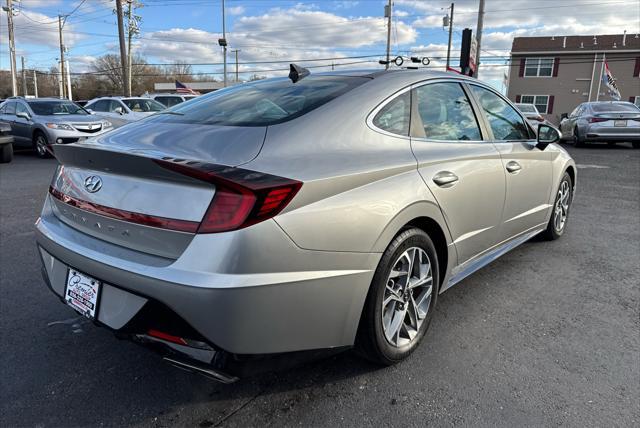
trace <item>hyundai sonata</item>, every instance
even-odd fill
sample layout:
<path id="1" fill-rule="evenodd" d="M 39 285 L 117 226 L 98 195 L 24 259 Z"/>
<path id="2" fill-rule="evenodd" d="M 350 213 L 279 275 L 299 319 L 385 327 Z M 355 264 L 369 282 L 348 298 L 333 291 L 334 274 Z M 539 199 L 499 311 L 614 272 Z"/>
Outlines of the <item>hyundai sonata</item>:
<path id="1" fill-rule="evenodd" d="M 418 346 L 431 321 L 439 294 L 534 235 L 557 240 L 565 231 L 576 182 L 576 167 L 568 153 L 557 145 L 558 130 L 541 124 L 537 135 L 513 104 L 487 85 L 469 78 L 419 70 L 354 71 L 271 79 L 240 85 L 206 95 L 84 143 L 55 147 L 58 166 L 37 225 L 37 240 L 44 267 L 43 274 L 52 292 L 78 312 L 124 337 L 160 348 L 171 362 L 230 383 L 245 362 L 277 355 L 356 347 L 363 355 L 386 366 L 402 360 Z"/>

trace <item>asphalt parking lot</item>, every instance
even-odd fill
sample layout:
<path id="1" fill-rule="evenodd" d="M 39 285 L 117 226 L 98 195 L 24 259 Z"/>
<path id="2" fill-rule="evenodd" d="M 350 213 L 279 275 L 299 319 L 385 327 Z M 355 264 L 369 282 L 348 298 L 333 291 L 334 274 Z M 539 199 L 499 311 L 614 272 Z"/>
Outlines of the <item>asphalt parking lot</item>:
<path id="1" fill-rule="evenodd" d="M 164 364 L 157 355 L 131 343 L 120 341 L 109 332 L 86 322 L 54 297 L 43 283 L 32 230 L 57 161 L 38 159 L 29 153 L 17 153 L 13 163 L 0 166 L 0 425 L 5 426 L 210 426 L 431 425 L 518 425 L 639 426 L 640 420 L 640 152 L 625 144 L 612 147 L 605 145 L 570 150 L 579 167 L 578 188 L 565 237 L 556 242 L 528 242 L 462 282 L 440 297 L 433 324 L 422 346 L 404 363 L 384 370 L 347 353 L 290 370 L 250 378 L 225 386 Z"/>

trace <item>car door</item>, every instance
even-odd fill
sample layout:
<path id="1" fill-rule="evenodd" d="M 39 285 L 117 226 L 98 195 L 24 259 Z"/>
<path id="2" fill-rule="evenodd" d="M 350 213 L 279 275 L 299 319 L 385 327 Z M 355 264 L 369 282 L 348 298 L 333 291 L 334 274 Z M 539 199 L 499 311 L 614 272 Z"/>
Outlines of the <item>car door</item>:
<path id="1" fill-rule="evenodd" d="M 571 112 L 569 116 L 560 123 L 560 128 L 563 138 L 568 139 L 572 138 L 573 134 L 574 127 L 577 120 L 585 108 L 585 104 L 580 104 Z"/>
<path id="2" fill-rule="evenodd" d="M 444 81 L 433 81 L 414 86 L 412 96 L 411 145 L 418 162 L 419 172 L 441 208 L 458 254 L 458 264 L 462 264 L 495 245 L 497 241 L 505 195 L 505 179 L 501 156 L 492 143 L 482 140 L 486 131 L 474 112 L 467 92 L 459 81 L 448 79 Z"/>
<path id="3" fill-rule="evenodd" d="M 534 133 L 530 132 L 522 115 L 504 98 L 488 87 L 472 84 L 468 84 L 490 133 L 491 139 L 501 156 L 506 179 L 506 195 L 500 232 L 500 242 L 507 241 L 524 232 L 544 225 L 550 208 L 549 201 L 552 179 L 551 152 L 538 148 Z"/>
<path id="4" fill-rule="evenodd" d="M 16 115 L 15 117 L 17 101 L 6 101 L 4 105 L 3 116 L 2 114 L 3 121 L 9 123 L 11 127 L 11 134 L 14 138 L 14 144 L 18 145 L 19 144 L 24 145 L 24 141 L 18 134 L 16 128 Z"/>
<path id="5" fill-rule="evenodd" d="M 16 101 L 16 116 L 14 117 L 14 121 L 12 125 L 14 136 L 14 138 L 18 138 L 21 142 L 31 142 L 32 137 L 32 133 L 31 131 L 33 122 L 31 118 L 33 114 L 29 110 L 25 103 L 21 101 Z M 24 113 L 28 115 L 30 119 L 26 119 L 23 117 L 18 117 L 18 113 Z"/>

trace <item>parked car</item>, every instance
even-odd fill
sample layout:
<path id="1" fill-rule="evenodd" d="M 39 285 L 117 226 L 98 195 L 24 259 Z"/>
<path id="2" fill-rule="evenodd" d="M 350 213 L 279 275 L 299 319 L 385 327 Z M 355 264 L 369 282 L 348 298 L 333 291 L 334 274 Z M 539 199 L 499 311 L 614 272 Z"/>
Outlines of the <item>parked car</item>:
<path id="1" fill-rule="evenodd" d="M 10 123 L 15 146 L 23 146 L 33 148 L 39 157 L 45 157 L 49 156 L 48 148 L 55 144 L 67 144 L 85 140 L 88 138 L 100 135 L 112 129 L 112 124 L 107 120 L 103 120 L 91 115 L 81 107 L 71 101 L 55 98 L 29 98 L 15 97 L 8 99 L 0 105 L 0 122 Z"/>
<path id="2" fill-rule="evenodd" d="M 199 95 L 183 94 L 149 94 L 148 97 L 155 100 L 159 102 L 168 108 L 186 101 L 196 98 Z"/>
<path id="3" fill-rule="evenodd" d="M 0 163 L 8 163 L 12 161 L 13 157 L 13 137 L 11 133 L 11 127 L 9 123 L 0 122 Z"/>
<path id="4" fill-rule="evenodd" d="M 515 105 L 523 114 L 527 120 L 534 130 L 537 130 L 539 124 L 544 124 L 552 126 L 551 122 L 547 121 L 539 112 L 537 108 L 534 104 L 516 103 Z"/>
<path id="5" fill-rule="evenodd" d="M 63 301 L 87 317 L 118 332 L 118 336 L 161 348 L 171 363 L 230 383 L 252 361 L 299 351 L 338 350 L 355 346 L 369 359 L 387 365 L 402 361 L 422 340 L 433 315 L 438 295 L 506 252 L 538 234 L 552 241 L 565 233 L 576 181 L 576 165 L 567 152 L 554 143 L 560 137 L 556 129 L 543 126 L 537 138 L 515 106 L 491 87 L 473 79 L 448 73 L 401 69 L 390 71 L 350 71 L 263 80 L 214 92 L 98 138 L 90 145 L 68 145 L 55 153 L 60 162 L 35 229 L 48 287 Z"/>
<path id="6" fill-rule="evenodd" d="M 590 142 L 605 142 L 613 144 L 617 142 L 632 142 L 633 148 L 640 148 L 640 108 L 631 102 L 611 101 L 599 101 L 579 104 L 570 115 L 560 123 L 563 139 L 573 141 L 578 148 Z"/>
<path id="7" fill-rule="evenodd" d="M 112 122 L 115 127 L 118 127 L 128 123 L 137 121 L 150 115 L 165 109 L 166 107 L 157 101 L 143 97 L 102 97 L 94 99 L 87 103 L 85 108 L 100 117 L 102 117 Z"/>

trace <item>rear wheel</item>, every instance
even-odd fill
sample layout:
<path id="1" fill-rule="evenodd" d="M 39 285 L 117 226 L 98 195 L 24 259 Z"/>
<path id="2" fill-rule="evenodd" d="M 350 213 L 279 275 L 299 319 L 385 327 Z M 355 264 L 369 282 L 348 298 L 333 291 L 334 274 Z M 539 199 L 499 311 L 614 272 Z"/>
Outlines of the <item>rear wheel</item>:
<path id="1" fill-rule="evenodd" d="M 540 234 L 545 240 L 555 240 L 560 238 L 564 233 L 568 219 L 570 207 L 572 200 L 572 182 L 570 176 L 566 171 L 560 183 L 553 206 L 553 211 L 546 230 Z"/>
<path id="2" fill-rule="evenodd" d="M 33 147 L 38 157 L 42 158 L 46 158 L 51 157 L 47 148 L 48 142 L 46 135 L 40 131 L 35 131 L 33 139 Z"/>
<path id="3" fill-rule="evenodd" d="M 7 144 L 0 145 L 0 163 L 10 163 L 13 158 L 13 147 L 11 143 Z"/>
<path id="4" fill-rule="evenodd" d="M 433 314 L 437 298 L 439 271 L 437 256 L 433 243 L 425 232 L 415 227 L 404 231 L 397 236 L 386 249 L 376 270 L 367 298 L 358 334 L 357 345 L 359 352 L 368 359 L 384 365 L 392 365 L 402 360 L 411 354 L 420 342 L 428 328 Z"/>

